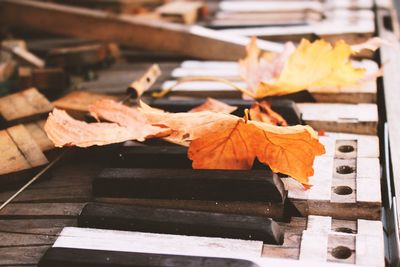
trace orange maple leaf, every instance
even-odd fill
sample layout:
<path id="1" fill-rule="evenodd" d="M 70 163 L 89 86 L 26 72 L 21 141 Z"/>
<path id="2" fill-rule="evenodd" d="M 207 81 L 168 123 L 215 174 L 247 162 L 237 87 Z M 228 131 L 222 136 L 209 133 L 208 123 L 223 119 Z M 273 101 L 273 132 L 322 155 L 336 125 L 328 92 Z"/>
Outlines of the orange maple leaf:
<path id="1" fill-rule="evenodd" d="M 142 111 L 151 124 L 162 125 L 171 129 L 173 133 L 167 139 L 172 137 L 172 142 L 189 146 L 188 156 L 193 162 L 193 169 L 251 169 L 255 158 L 267 165 L 274 171 L 289 175 L 303 184 L 308 185 L 308 177 L 313 175 L 313 162 L 316 156 L 325 153 L 323 145 L 319 143 L 317 134 L 308 126 L 300 126 L 280 127 L 261 122 L 248 121 L 233 115 L 205 111 L 196 113 L 163 113 L 146 108 Z"/>
<path id="2" fill-rule="evenodd" d="M 304 185 L 308 186 L 308 177 L 314 175 L 313 164 L 315 156 L 325 153 L 323 145 L 319 143 L 309 128 L 304 126 L 282 127 L 278 127 L 259 122 L 251 122 L 245 123 L 243 119 L 239 119 L 223 131 L 216 131 L 208 134 L 191 142 L 188 154 L 190 159 L 193 160 L 193 168 L 198 169 L 236 169 L 245 170 L 251 168 L 256 157 L 261 162 L 269 166 L 272 171 L 286 174 L 297 180 Z"/>

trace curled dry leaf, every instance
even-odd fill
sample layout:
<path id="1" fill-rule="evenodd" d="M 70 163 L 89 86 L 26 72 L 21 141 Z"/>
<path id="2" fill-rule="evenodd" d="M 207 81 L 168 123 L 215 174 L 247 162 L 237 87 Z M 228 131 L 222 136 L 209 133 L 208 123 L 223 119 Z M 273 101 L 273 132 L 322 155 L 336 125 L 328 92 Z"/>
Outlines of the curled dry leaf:
<path id="1" fill-rule="evenodd" d="M 189 112 L 197 112 L 206 111 L 219 112 L 229 114 L 237 110 L 237 107 L 231 106 L 223 102 L 217 100 L 213 98 L 208 97 L 206 101 L 202 104 L 190 110 Z"/>
<path id="2" fill-rule="evenodd" d="M 236 117 L 228 114 L 205 111 L 189 113 L 173 113 L 161 112 L 152 108 L 147 107 L 141 108 L 141 111 L 149 122 L 153 125 L 161 126 L 169 128 L 172 132 L 169 136 L 164 138 L 166 140 L 170 142 L 185 146 L 189 146 L 190 142 L 195 139 L 203 136 L 217 128 L 222 130 L 229 126 Z"/>
<path id="3" fill-rule="evenodd" d="M 147 138 L 152 137 L 157 137 L 164 136 L 169 134 L 169 129 L 167 129 L 156 126 L 151 125 L 137 108 L 127 106 L 121 103 L 108 99 L 100 100 L 89 106 L 89 111 L 92 116 L 98 119 L 101 118 L 107 121 L 116 123 L 121 126 L 126 127 L 130 131 L 136 134 L 134 140 L 143 141 Z"/>
<path id="4" fill-rule="evenodd" d="M 288 125 L 286 121 L 281 115 L 274 111 L 272 109 L 270 105 L 267 101 L 263 101 L 261 102 L 257 102 L 252 105 L 249 112 L 250 112 L 250 116 L 251 120 L 255 121 L 264 122 L 272 125 L 281 126 L 286 126 Z"/>
<path id="5" fill-rule="evenodd" d="M 85 123 L 87 122 L 77 120 L 68 115 L 64 110 L 54 109 L 49 115 L 44 128 L 49 138 L 54 144 L 57 147 L 70 146 L 87 147 L 95 145 L 105 145 L 135 139 L 135 135 L 125 127 L 120 126 L 115 123 Z"/>
<path id="6" fill-rule="evenodd" d="M 137 109 L 128 107 L 112 100 L 105 99 L 97 102 L 89 107 L 91 114 L 97 118 L 102 118 L 113 123 L 98 122 L 96 123 L 88 123 L 74 119 L 64 111 L 55 109 L 50 113 L 45 126 L 45 130 L 48 136 L 57 147 L 68 146 L 88 147 L 95 145 L 99 146 L 132 140 L 143 141 L 148 138 L 165 136 L 171 133 L 170 129 L 151 125 Z"/>

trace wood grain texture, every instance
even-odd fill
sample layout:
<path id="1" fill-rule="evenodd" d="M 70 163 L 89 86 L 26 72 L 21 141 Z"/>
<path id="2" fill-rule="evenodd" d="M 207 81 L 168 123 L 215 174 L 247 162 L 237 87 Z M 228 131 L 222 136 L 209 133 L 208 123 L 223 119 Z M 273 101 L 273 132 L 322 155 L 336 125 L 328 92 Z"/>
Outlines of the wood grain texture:
<path id="1" fill-rule="evenodd" d="M 158 50 L 179 53 L 183 55 L 207 59 L 238 59 L 244 54 L 244 46 L 249 42 L 248 38 L 236 35 L 226 35 L 198 26 L 192 26 L 188 27 L 171 23 L 152 21 L 142 18 L 132 16 L 116 15 L 104 12 L 55 4 L 19 0 L 2 2 L 1 16 L 3 23 L 11 26 L 26 27 L 52 33 L 95 39 L 105 41 L 114 41 L 127 46 L 151 50 Z M 261 48 L 278 52 L 283 48 L 281 45 L 264 41 L 260 41 Z"/>
<path id="2" fill-rule="evenodd" d="M 302 117 L 305 123 L 318 130 L 337 132 L 363 134 L 376 135 L 377 133 L 378 115 L 377 104 L 332 104 L 314 103 L 310 104 L 306 103 L 299 103 L 297 106 L 302 114 Z"/>
<path id="3" fill-rule="evenodd" d="M 40 120 L 40 121 L 24 124 L 25 127 L 29 133 L 35 141 L 39 146 L 42 151 L 47 151 L 53 149 L 54 149 L 54 145 L 52 141 L 48 138 L 46 133 L 44 130 L 45 120 Z"/>
<path id="4" fill-rule="evenodd" d="M 283 229 L 275 222 L 271 219 L 265 216 L 250 216 L 210 212 L 206 212 L 178 209 L 171 209 L 148 207 L 137 205 L 127 205 L 96 203 L 88 203 L 83 209 L 78 218 L 78 226 L 91 228 L 120 230 L 170 234 L 196 236 L 230 238 L 248 240 L 260 240 L 268 244 L 283 244 Z"/>
<path id="5" fill-rule="evenodd" d="M 40 93 L 34 87 L 29 89 L 0 98 L 0 114 L 1 116 L 7 124 L 14 124 L 31 121 L 41 117 L 46 116 L 48 112 L 52 111 L 52 106 L 50 102 Z"/>
<path id="6" fill-rule="evenodd" d="M 26 180 L 42 166 L 48 163 L 48 161 L 41 149 L 34 139 L 23 125 L 17 125 L 0 131 L 0 145 L 2 148 L 2 154 L 0 158 L 0 183 L 3 190 L 12 186 L 14 186 Z"/>

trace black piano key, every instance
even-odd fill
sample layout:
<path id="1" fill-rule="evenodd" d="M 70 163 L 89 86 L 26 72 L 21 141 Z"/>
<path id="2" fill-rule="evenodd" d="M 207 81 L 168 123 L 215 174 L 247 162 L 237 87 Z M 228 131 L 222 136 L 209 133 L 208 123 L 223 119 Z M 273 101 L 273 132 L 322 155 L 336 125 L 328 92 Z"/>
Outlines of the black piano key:
<path id="1" fill-rule="evenodd" d="M 39 267 L 129 267 L 213 267 L 258 267 L 258 265 L 248 260 L 221 258 L 210 257 L 188 256 L 130 252 L 129 252 L 94 250 L 70 248 L 52 248 L 48 249 L 38 264 Z"/>
<path id="2" fill-rule="evenodd" d="M 145 169 L 123 168 L 106 168 L 93 180 L 93 193 L 95 197 L 108 197 L 152 199 L 187 200 L 232 201 L 257 201 L 279 203 L 283 202 L 286 194 L 283 183 L 277 175 L 267 170 L 252 170 L 248 171 L 230 170 L 202 170 L 180 169 Z"/>
<path id="3" fill-rule="evenodd" d="M 154 99 L 149 102 L 149 105 L 153 107 L 162 109 L 166 111 L 173 112 L 186 112 L 191 109 L 204 103 L 207 100 L 203 98 L 196 98 L 184 100 L 176 100 L 166 99 L 160 98 L 162 99 Z M 294 125 L 301 124 L 301 115 L 295 104 L 292 100 L 284 99 L 276 99 L 272 98 L 269 101 L 273 110 L 277 112 L 287 121 L 288 125 Z M 230 105 L 238 107 L 238 108 L 233 114 L 238 116 L 243 117 L 245 109 L 250 107 L 255 102 L 254 100 L 232 99 L 218 99 L 218 100 Z"/>
<path id="4" fill-rule="evenodd" d="M 78 218 L 78 226 L 83 227 L 145 232 L 171 234 L 195 236 L 216 237 L 251 240 L 259 240 L 265 243 L 279 245 L 283 243 L 283 229 L 275 222 L 271 219 L 264 216 L 252 216 L 198 211 L 177 209 L 172 209 L 115 204 L 95 203 L 88 203 L 83 209 Z"/>

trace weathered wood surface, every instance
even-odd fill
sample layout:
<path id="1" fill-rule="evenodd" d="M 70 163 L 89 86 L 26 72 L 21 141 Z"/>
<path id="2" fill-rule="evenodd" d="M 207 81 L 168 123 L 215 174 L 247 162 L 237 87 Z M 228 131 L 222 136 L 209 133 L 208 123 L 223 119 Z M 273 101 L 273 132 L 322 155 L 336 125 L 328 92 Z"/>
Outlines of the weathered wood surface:
<path id="1" fill-rule="evenodd" d="M 96 102 L 100 100 L 107 99 L 111 99 L 115 100 L 118 98 L 114 96 L 90 92 L 81 90 L 75 90 L 70 92 L 64 96 L 56 100 L 52 103 L 54 107 L 60 109 L 65 110 L 72 116 L 76 118 L 84 119 L 88 114 L 88 107 Z"/>
<path id="2" fill-rule="evenodd" d="M 398 74 L 400 69 L 400 55 L 399 53 L 400 47 L 395 29 L 399 27 L 394 27 L 394 32 L 385 27 L 384 18 L 390 15 L 388 11 L 384 10 L 380 10 L 378 22 L 379 30 L 379 36 L 393 42 L 393 47 L 383 47 L 380 51 L 382 62 L 387 62 L 385 68 L 385 74 L 383 78 L 385 103 L 387 120 L 390 155 L 392 164 L 390 165 L 391 169 L 391 177 L 394 184 L 394 191 L 397 210 L 400 205 L 400 157 L 400 124 L 398 118 L 398 114 L 400 114 L 400 92 L 396 85 L 400 83 L 400 78 Z M 400 213 L 397 211 L 397 227 L 400 228 L 398 222 L 400 219 Z M 392 21 L 393 25 L 398 25 L 396 18 L 392 17 Z"/>
<path id="3" fill-rule="evenodd" d="M 62 68 L 52 68 L 32 69 L 24 67 L 20 67 L 18 71 L 18 86 L 20 89 L 24 89 L 32 87 L 38 88 L 41 92 L 50 93 L 57 93 L 61 92 L 67 88 L 69 84 L 69 79 L 67 75 Z"/>
<path id="4" fill-rule="evenodd" d="M 27 177 L 37 171 L 39 167 L 48 163 L 47 159 L 33 137 L 23 125 L 17 125 L 0 131 L 0 147 L 3 149 L 0 157 L 0 180 L 1 190 L 27 180 Z"/>
<path id="5" fill-rule="evenodd" d="M 292 201 L 295 207 L 305 216 L 310 214 L 330 216 L 334 218 L 343 219 L 370 219 L 379 220 L 381 216 L 381 197 L 379 151 L 379 147 L 378 138 L 374 136 L 368 136 L 344 134 L 328 134 L 320 140 L 325 145 L 327 153 L 324 156 L 316 158 L 314 165 L 314 174 L 310 179 L 310 183 L 314 186 L 310 189 L 306 190 L 291 178 L 284 178 L 285 187 L 288 191 L 288 196 Z"/>
<path id="6" fill-rule="evenodd" d="M 164 22 L 153 21 L 143 18 L 133 16 L 115 15 L 104 12 L 50 3 L 16 0 L 10 1 L 2 1 L 0 17 L 5 25 L 34 29 L 47 32 L 106 41 L 114 41 L 130 47 L 179 53 L 188 56 L 206 59 L 237 59 L 244 54 L 244 47 L 250 41 L 246 37 L 222 34 L 218 32 L 198 26 L 187 27 L 182 25 Z M 284 48 L 279 44 L 263 41 L 258 44 L 265 50 L 279 51 Z"/>
<path id="7" fill-rule="evenodd" d="M 42 151 L 46 151 L 50 150 L 54 148 L 54 145 L 52 141 L 48 138 L 46 133 L 44 130 L 44 126 L 46 122 L 46 120 L 42 120 L 38 121 L 25 124 L 24 125 L 27 130 L 32 137 L 33 139 L 39 146 Z"/>
<path id="8" fill-rule="evenodd" d="M 0 238 L 2 242 L 0 249 L 0 266 L 36 266 L 40 258 L 53 243 L 64 226 L 76 226 L 76 218 L 87 201 L 91 201 L 91 177 L 100 170 L 100 166 L 95 166 L 90 161 L 86 163 L 72 161 L 61 165 L 53 170 L 53 174 L 52 179 L 46 180 L 40 180 L 31 186 L 12 203 L 0 212 Z M 0 202 L 4 201 L 14 193 L 14 191 L 0 192 Z M 71 168 L 71 163 L 75 168 Z"/>
<path id="9" fill-rule="evenodd" d="M 158 208 L 135 205 L 105 204 L 107 203 L 88 203 L 83 209 L 78 218 L 78 226 L 91 228 L 120 230 L 167 234 L 212 237 L 217 237 L 250 240 L 258 240 L 268 244 L 283 244 L 283 230 L 277 223 L 267 216 L 251 216 L 232 214 L 195 211 L 191 210 Z"/>
<path id="10" fill-rule="evenodd" d="M 204 3 L 200 1 L 185 2 L 184 1 L 180 2 L 170 2 L 163 5 L 157 8 L 157 12 L 161 17 L 169 21 L 187 24 L 192 24 L 196 22 L 202 16 L 201 11 L 204 7 Z"/>
<path id="11" fill-rule="evenodd" d="M 302 114 L 302 118 L 305 122 L 307 124 L 317 130 L 350 133 L 376 135 L 377 133 L 378 119 L 378 109 L 376 104 L 348 104 L 332 103 L 334 104 L 326 103 L 298 103 L 297 106 Z"/>
<path id="12" fill-rule="evenodd" d="M 354 220 L 350 221 L 336 220 L 330 217 L 316 216 L 308 216 L 308 218 L 294 218 L 288 223 L 281 223 L 281 227 L 285 228 L 285 237 L 283 246 L 262 244 L 262 242 L 203 237 L 193 237 L 159 234 L 143 233 L 68 227 L 64 229 L 53 246 L 53 248 L 66 248 L 82 250 L 89 249 L 99 250 L 104 252 L 111 251 L 138 252 L 172 254 L 187 255 L 228 257 L 251 260 L 261 264 L 258 266 L 272 266 L 262 264 L 262 258 L 282 258 L 297 260 L 322 265 L 326 262 L 346 263 L 354 265 L 373 266 L 385 266 L 383 247 L 384 242 L 383 238 L 382 223 L 378 221 Z M 190 239 L 190 245 L 185 243 Z"/>
<path id="13" fill-rule="evenodd" d="M 0 114 L 5 123 L 9 125 L 18 123 L 31 121 L 41 117 L 46 116 L 48 112 L 52 110 L 52 106 L 50 102 L 40 93 L 34 87 L 29 89 L 0 98 Z"/>

